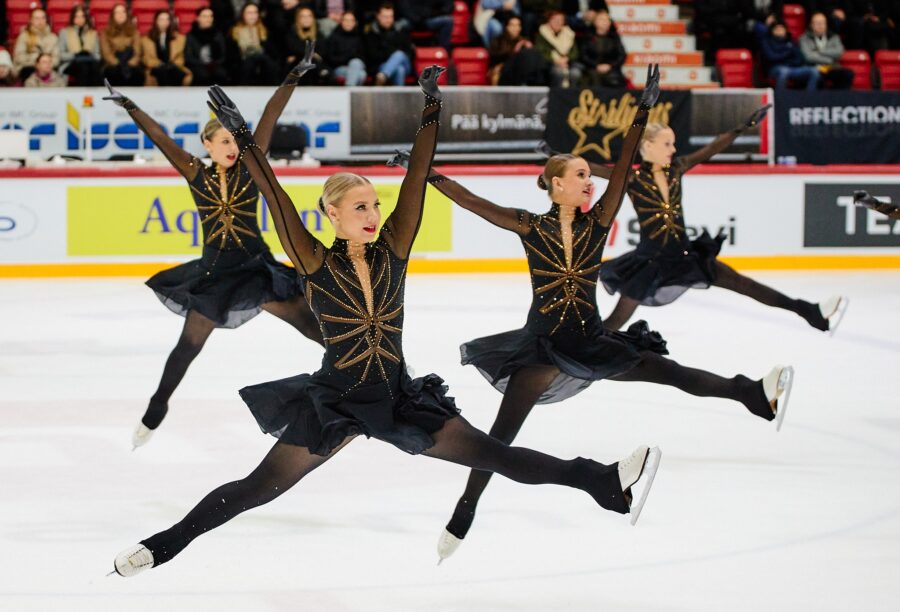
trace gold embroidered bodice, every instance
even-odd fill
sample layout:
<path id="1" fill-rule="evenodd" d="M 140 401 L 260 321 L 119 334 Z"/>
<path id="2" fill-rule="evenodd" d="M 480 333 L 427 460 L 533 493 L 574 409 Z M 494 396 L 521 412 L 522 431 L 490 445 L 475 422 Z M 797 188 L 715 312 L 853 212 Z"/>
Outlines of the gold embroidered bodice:
<path id="1" fill-rule="evenodd" d="M 259 192 L 244 164 L 240 161 L 226 171 L 224 177 L 220 175 L 215 165 L 206 168 L 200 161 L 196 160 L 201 169 L 190 183 L 191 192 L 201 220 L 204 246 L 220 250 L 230 250 L 241 249 L 255 254 L 265 248 L 257 221 L 257 204 Z"/>
<path id="2" fill-rule="evenodd" d="M 682 208 L 682 175 L 676 163 L 663 169 L 669 189 L 668 201 L 666 201 L 654 179 L 651 164 L 644 162 L 635 172 L 627 190 L 638 217 L 642 248 L 665 251 L 682 252 L 688 242 Z"/>
<path id="3" fill-rule="evenodd" d="M 567 262 L 559 216 L 559 206 L 554 203 L 549 212 L 541 215 L 530 215 L 528 220 L 530 231 L 522 237 L 528 261 L 534 295 L 528 318 L 527 327 L 539 335 L 577 334 L 583 337 L 592 334 L 596 326 L 602 324 L 597 311 L 596 296 L 597 278 L 608 229 L 600 224 L 594 214 L 576 211 L 572 224 L 572 244 L 571 263 Z"/>

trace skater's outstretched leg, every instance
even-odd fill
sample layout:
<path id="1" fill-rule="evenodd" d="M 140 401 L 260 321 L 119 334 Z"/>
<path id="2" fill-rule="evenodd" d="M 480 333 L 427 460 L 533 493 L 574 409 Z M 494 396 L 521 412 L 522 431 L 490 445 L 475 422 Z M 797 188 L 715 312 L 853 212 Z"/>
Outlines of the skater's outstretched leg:
<path id="1" fill-rule="evenodd" d="M 191 309 L 187 314 L 181 335 L 176 345 L 167 359 L 162 376 L 157 389 L 151 397 L 149 404 L 133 436 L 133 444 L 135 448 L 146 443 L 156 428 L 160 425 L 167 413 L 169 399 L 182 380 L 189 366 L 201 351 L 206 341 L 216 326 L 213 321 Z"/>
<path id="2" fill-rule="evenodd" d="M 611 314 L 603 320 L 603 324 L 606 329 L 613 331 L 619 330 L 632 316 L 640 304 L 640 302 L 621 294 L 618 301 Z"/>
<path id="3" fill-rule="evenodd" d="M 297 296 L 288 300 L 280 302 L 269 302 L 262 305 L 263 309 L 290 324 L 308 338 L 324 346 L 324 341 L 319 324 L 304 296 Z"/>
<path id="4" fill-rule="evenodd" d="M 713 285 L 748 296 L 761 303 L 770 306 L 791 311 L 802 317 L 813 327 L 822 331 L 829 331 L 829 318 L 835 314 L 837 306 L 824 308 L 820 305 L 799 299 L 793 299 L 771 288 L 740 274 L 732 268 L 717 260 L 716 265 L 717 277 Z"/>
<path id="5" fill-rule="evenodd" d="M 720 397 L 740 402 L 753 414 L 770 421 L 776 417 L 770 402 L 777 397 L 767 397 L 762 380 L 752 380 L 742 374 L 731 378 L 726 378 L 707 371 L 683 366 L 675 361 L 649 351 L 645 351 L 640 354 L 644 358 L 638 365 L 624 373 L 611 377 L 611 380 L 650 382 L 674 387 L 692 395 L 704 397 Z"/>
<path id="6" fill-rule="evenodd" d="M 120 553 L 115 562 L 116 571 L 122 576 L 130 576 L 150 567 L 155 567 L 172 559 L 197 537 L 225 523 L 244 511 L 268 503 L 288 490 L 305 476 L 332 457 L 351 441 L 353 437 L 348 437 L 327 456 L 314 455 L 304 447 L 277 442 L 256 469 L 245 478 L 222 485 L 203 498 L 182 520 L 171 527 L 144 540 L 137 546 Z"/>
<path id="7" fill-rule="evenodd" d="M 498 414 L 489 432 L 490 436 L 506 444 L 511 444 L 535 404 L 559 372 L 556 367 L 530 367 L 518 370 L 510 378 L 500 406 Z M 449 533 L 461 540 L 465 537 L 473 521 L 477 504 L 492 475 L 490 471 L 471 470 L 466 487 L 446 528 Z"/>

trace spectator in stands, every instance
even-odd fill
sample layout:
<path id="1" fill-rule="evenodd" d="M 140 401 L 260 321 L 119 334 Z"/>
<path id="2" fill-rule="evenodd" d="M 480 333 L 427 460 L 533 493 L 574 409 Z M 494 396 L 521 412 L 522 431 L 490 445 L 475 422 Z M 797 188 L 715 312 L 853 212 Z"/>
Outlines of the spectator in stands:
<path id="1" fill-rule="evenodd" d="M 853 79 L 853 71 L 838 66 L 838 62 L 844 51 L 844 47 L 839 37 L 828 31 L 827 19 L 824 13 L 818 12 L 811 16 L 808 29 L 801 37 L 799 42 L 801 50 L 808 64 L 816 66 L 821 74 L 820 81 L 829 82 L 835 89 L 847 89 L 851 86 Z"/>
<path id="2" fill-rule="evenodd" d="M 113 85 L 127 85 L 134 86 L 143 85 L 144 75 L 141 69 L 141 49 L 140 36 L 129 12 L 124 4 L 115 4 L 111 10 L 110 19 L 100 38 L 101 52 L 104 65 L 103 73 L 105 78 Z"/>
<path id="3" fill-rule="evenodd" d="M 268 31 L 268 42 L 267 49 L 272 58 L 276 60 L 279 65 L 284 64 L 287 53 L 287 41 L 296 21 L 296 14 L 302 4 L 299 0 L 263 0 L 264 14 L 264 24 Z M 308 0 L 304 4 L 311 4 Z"/>
<path id="4" fill-rule="evenodd" d="M 18 85 L 18 80 L 16 76 L 12 59 L 9 53 L 6 49 L 0 49 L 0 88 L 10 87 L 14 87 Z"/>
<path id="5" fill-rule="evenodd" d="M 70 83 L 75 86 L 96 86 L 102 84 L 101 71 L 101 60 L 99 40 L 99 34 L 91 25 L 88 13 L 82 5 L 74 5 L 70 11 L 68 25 L 59 32 L 59 46 L 61 63 L 59 67 L 59 72 L 64 75 L 68 75 Z"/>
<path id="6" fill-rule="evenodd" d="M 231 82 L 224 68 L 226 57 L 226 41 L 224 35 L 214 26 L 214 12 L 208 7 L 201 7 L 197 13 L 197 18 L 186 38 L 185 53 L 185 64 L 187 68 L 193 75 L 193 84 L 206 86 Z"/>
<path id="7" fill-rule="evenodd" d="M 340 27 L 332 32 L 330 36 L 326 39 L 322 49 L 324 61 L 329 68 L 333 76 L 344 79 L 345 86 L 358 86 L 363 84 L 367 78 L 363 38 L 357 27 L 357 20 L 353 12 L 347 10 L 341 18 Z"/>
<path id="8" fill-rule="evenodd" d="M 364 37 L 364 45 L 368 71 L 375 74 L 375 85 L 385 85 L 389 83 L 395 85 L 404 85 L 407 76 L 412 72 L 412 65 L 411 60 L 412 50 L 407 31 L 395 23 L 395 14 L 393 4 L 384 2 L 379 8 L 375 16 L 375 20 Z"/>
<path id="9" fill-rule="evenodd" d="M 473 25 L 476 31 L 482 38 L 486 47 L 490 48 L 492 41 L 503 33 L 505 28 L 504 24 L 514 15 L 519 16 L 519 4 L 517 0 L 481 0 L 477 5 L 473 17 Z"/>
<path id="10" fill-rule="evenodd" d="M 186 39 L 176 28 L 172 16 L 168 10 L 159 10 L 154 14 L 153 25 L 147 36 L 142 38 L 143 61 L 145 68 L 145 86 L 183 86 L 190 85 L 192 78 L 190 71 L 186 68 L 184 55 Z"/>
<path id="11" fill-rule="evenodd" d="M 314 10 L 317 20 L 318 30 L 321 38 L 325 39 L 331 35 L 338 27 L 342 23 L 344 15 L 348 12 L 352 12 L 355 8 L 353 0 L 315 0 Z"/>
<path id="12" fill-rule="evenodd" d="M 581 65 L 577 63 L 578 55 L 575 33 L 565 22 L 565 15 L 559 11 L 551 11 L 548 15 L 546 23 L 539 27 L 535 42 L 535 47 L 550 63 L 550 86 L 555 87 L 568 87 L 579 82 L 582 75 Z"/>
<path id="13" fill-rule="evenodd" d="M 35 69 L 35 65 L 39 56 L 45 53 L 50 55 L 54 66 L 59 63 L 59 56 L 58 39 L 49 26 L 46 12 L 40 8 L 35 8 L 30 11 L 29 22 L 16 39 L 13 56 L 15 71 L 21 80 L 25 80 Z"/>
<path id="14" fill-rule="evenodd" d="M 279 70 L 279 65 L 274 58 L 269 55 L 265 46 L 268 38 L 268 31 L 260 19 L 259 6 L 253 2 L 246 2 L 242 8 L 238 22 L 232 29 L 232 37 L 239 47 L 241 56 L 240 75 L 240 85 L 270 85 L 275 84 Z"/>
<path id="15" fill-rule="evenodd" d="M 409 28 L 413 30 L 428 30 L 435 35 L 438 46 L 449 49 L 451 45 L 451 38 L 453 27 L 453 0 L 399 0 L 398 10 L 408 24 Z"/>
<path id="16" fill-rule="evenodd" d="M 626 58 L 626 51 L 607 10 L 601 10 L 594 13 L 593 34 L 582 42 L 580 50 L 580 61 L 585 66 L 584 79 L 586 85 L 621 88 L 626 86 L 626 80 L 621 70 Z"/>
<path id="17" fill-rule="evenodd" d="M 533 48 L 533 43 L 522 35 L 523 26 L 521 18 L 516 15 L 511 15 L 507 20 L 503 33 L 492 40 L 490 47 L 490 59 L 489 78 L 492 85 L 533 85 L 540 86 L 546 84 L 547 62 L 541 54 Z"/>
<path id="18" fill-rule="evenodd" d="M 770 79 L 774 79 L 776 88 L 780 89 L 786 87 L 789 81 L 804 83 L 807 90 L 816 90 L 820 74 L 818 69 L 808 65 L 798 45 L 792 40 L 785 24 L 772 15 L 767 18 L 768 26 L 758 22 L 755 27 L 755 32 L 758 38 L 763 69 Z"/>
<path id="19" fill-rule="evenodd" d="M 66 87 L 67 81 L 56 72 L 53 67 L 53 56 L 46 53 L 40 53 L 37 59 L 34 70 L 28 78 L 24 82 L 24 87 Z"/>
<path id="20" fill-rule="evenodd" d="M 305 55 L 306 41 L 313 41 L 315 48 L 313 60 L 317 67 L 303 75 L 298 82 L 298 85 L 315 85 L 327 78 L 329 72 L 322 59 L 322 49 L 324 45 L 324 40 L 320 39 L 317 22 L 312 8 L 302 5 L 296 12 L 296 21 L 292 30 L 289 34 L 287 40 L 287 57 L 283 72 L 288 72 Z"/>

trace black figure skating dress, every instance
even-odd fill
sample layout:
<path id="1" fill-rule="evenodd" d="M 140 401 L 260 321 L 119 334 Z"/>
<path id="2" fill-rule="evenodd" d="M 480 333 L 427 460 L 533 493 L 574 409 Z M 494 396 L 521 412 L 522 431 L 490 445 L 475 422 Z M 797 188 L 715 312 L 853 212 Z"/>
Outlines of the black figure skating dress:
<path id="1" fill-rule="evenodd" d="M 240 393 L 263 430 L 287 443 L 307 447 L 311 453 L 326 455 L 352 434 L 362 434 L 386 441 L 409 453 L 418 454 L 434 445 L 430 434 L 442 428 L 445 422 L 459 413 L 441 378 L 433 374 L 414 379 L 407 374 L 402 351 L 405 282 L 409 253 L 422 218 L 425 185 L 438 134 L 432 126 L 439 120 L 439 101 L 427 98 L 423 121 L 411 158 L 410 170 L 401 187 L 397 207 L 384 224 L 378 239 L 364 247 L 371 285 L 371 303 L 367 298 L 343 239 L 326 248 L 304 228 L 287 197 L 270 201 L 279 231 L 279 237 L 306 282 L 306 297 L 320 325 L 327 346 L 320 371 L 243 388 Z M 243 155 L 261 155 L 251 144 Z M 271 176 L 270 181 L 276 194 L 282 193 Z"/>
<path id="2" fill-rule="evenodd" d="M 259 192 L 241 160 L 226 171 L 224 195 L 220 189 L 221 178 L 215 166 L 207 167 L 195 157 L 196 174 L 189 184 L 202 226 L 204 244 L 201 258 L 163 271 L 150 278 L 146 283 L 169 309 L 183 317 L 192 309 L 215 322 L 218 327 L 235 328 L 257 315 L 263 303 L 288 300 L 303 293 L 302 281 L 292 268 L 276 261 L 262 237 L 257 221 L 257 206 Z"/>
<path id="3" fill-rule="evenodd" d="M 640 241 L 636 249 L 604 263 L 600 270 L 600 278 L 606 290 L 611 294 L 619 293 L 648 306 L 659 306 L 671 303 L 691 288 L 709 288 L 716 278 L 715 262 L 724 240 L 724 235 L 713 238 L 705 231 L 693 241 L 688 238 L 683 214 L 681 182 L 688 165 L 681 157 L 664 170 L 669 189 L 669 200 L 666 202 L 654 180 L 651 163 L 643 162 L 631 178 L 628 189 L 640 225 Z"/>
<path id="4" fill-rule="evenodd" d="M 637 321 L 624 332 L 611 332 L 603 328 L 596 301 L 596 280 L 609 228 L 599 223 L 596 205 L 589 213 L 576 212 L 572 225 L 573 255 L 571 265 L 566 265 L 559 219 L 559 206 L 554 203 L 549 212 L 541 215 L 520 211 L 522 241 L 526 251 L 534 296 L 524 328 L 469 341 L 461 346 L 462 364 L 473 364 L 495 388 L 504 393 L 511 374 L 520 368 L 532 366 L 555 366 L 561 371 L 536 403 L 548 403 L 561 401 L 585 389 L 593 382 L 628 371 L 641 361 L 639 351 L 648 350 L 667 355 L 665 342 L 659 334 L 650 330 L 645 321 Z"/>
<path id="5" fill-rule="evenodd" d="M 291 268 L 276 261 L 263 240 L 257 221 L 257 206 L 259 191 L 240 159 L 221 176 L 215 164 L 209 167 L 177 145 L 157 123 L 127 98 L 121 98 L 118 102 L 189 184 L 202 226 L 203 246 L 202 257 L 160 272 L 145 282 L 169 309 L 182 316 L 193 310 L 213 321 L 217 327 L 232 328 L 238 327 L 259 313 L 263 304 L 274 301 L 285 301 L 303 294 L 302 281 Z M 260 119 L 256 132 L 257 139 L 263 149 L 267 149 L 275 123 L 291 96 L 295 85 L 286 81 L 274 94 Z"/>

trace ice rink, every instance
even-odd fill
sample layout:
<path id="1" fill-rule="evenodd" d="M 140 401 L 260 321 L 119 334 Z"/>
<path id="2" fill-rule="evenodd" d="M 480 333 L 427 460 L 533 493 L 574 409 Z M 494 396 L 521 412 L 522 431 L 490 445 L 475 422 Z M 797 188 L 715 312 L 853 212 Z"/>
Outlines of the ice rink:
<path id="1" fill-rule="evenodd" d="M 174 561 L 129 580 L 107 576 L 116 552 L 178 521 L 209 489 L 248 474 L 275 440 L 260 433 L 236 391 L 245 385 L 317 369 L 321 351 L 290 327 L 265 313 L 239 329 L 215 332 L 173 398 L 168 418 L 148 445 L 131 453 L 130 437 L 182 325 L 138 279 L 0 281 L 0 610 L 153 610 L 466 611 L 632 610 L 637 611 L 879 611 L 900 610 L 900 272 L 752 273 L 754 277 L 795 296 L 817 301 L 839 291 L 852 299 L 846 318 L 834 338 L 808 327 L 799 317 L 717 289 L 691 292 L 671 306 L 637 312 L 668 339 L 671 356 L 683 364 L 759 378 L 778 362 L 797 367 L 793 395 L 782 432 L 729 401 L 693 397 L 651 384 L 600 382 L 568 402 L 536 408 L 516 443 L 569 458 L 580 455 L 612 463 L 641 443 L 658 444 L 665 456 L 639 525 L 630 528 L 625 517 L 602 511 L 581 491 L 548 486 L 527 487 L 497 477 L 482 499 L 475 525 L 456 555 L 437 567 L 435 545 L 467 477 L 466 469 L 423 457 L 412 457 L 376 440 L 357 439 L 334 459 L 277 500 L 201 537 Z M 411 275 L 407 289 L 405 353 L 418 376 L 433 371 L 445 378 L 465 416 L 479 427 L 490 427 L 501 397 L 475 371 L 458 364 L 459 343 L 522 326 L 531 295 L 526 275 L 465 276 Z M 614 301 L 600 295 L 601 312 L 609 312 Z"/>

